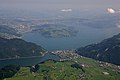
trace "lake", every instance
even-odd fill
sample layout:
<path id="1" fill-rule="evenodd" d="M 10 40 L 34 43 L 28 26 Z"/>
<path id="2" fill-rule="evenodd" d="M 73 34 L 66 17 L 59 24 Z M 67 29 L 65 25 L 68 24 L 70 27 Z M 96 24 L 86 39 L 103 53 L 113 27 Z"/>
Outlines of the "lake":
<path id="1" fill-rule="evenodd" d="M 45 55 L 41 57 L 42 56 L 32 57 L 18 58 L 10 59 L 6 59 L 0 60 L 0 68 L 8 65 L 17 65 L 23 67 L 36 65 L 36 64 L 44 62 L 48 60 L 50 60 L 59 61 L 60 59 L 61 58 L 57 55 L 51 54 L 47 54 Z"/>
<path id="2" fill-rule="evenodd" d="M 82 25 L 78 26 L 80 27 L 75 27 L 79 30 L 79 34 L 78 32 L 77 36 L 71 37 L 55 38 L 47 38 L 43 37 L 40 33 L 36 31 L 23 34 L 23 35 L 22 39 L 27 40 L 25 41 L 36 43 L 36 44 L 41 46 L 46 49 L 50 51 L 60 50 L 75 49 L 80 47 L 83 46 L 94 43 L 97 43 L 105 39 L 113 36 L 114 35 L 118 34 L 120 32 L 120 28 L 115 27 L 105 28 L 95 28 Z"/>

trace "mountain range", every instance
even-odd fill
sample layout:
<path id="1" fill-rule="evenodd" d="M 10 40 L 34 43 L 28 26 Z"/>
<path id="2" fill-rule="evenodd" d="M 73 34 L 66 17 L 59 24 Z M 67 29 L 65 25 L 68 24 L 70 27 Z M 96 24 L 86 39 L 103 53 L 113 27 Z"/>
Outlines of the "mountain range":
<path id="1" fill-rule="evenodd" d="M 114 35 L 113 37 L 106 39 L 99 43 L 88 45 L 84 47 L 81 47 L 76 50 L 76 52 L 82 56 L 88 57 L 91 58 L 102 61 L 109 62 L 115 64 L 120 65 L 120 32 L 118 35 Z"/>
<path id="2" fill-rule="evenodd" d="M 25 57 L 36 56 L 41 56 L 42 54 L 45 50 L 45 49 L 40 46 L 37 45 L 33 43 L 27 42 L 21 39 L 9 39 L 1 38 L 0 36 L 0 59 L 11 58 Z"/>

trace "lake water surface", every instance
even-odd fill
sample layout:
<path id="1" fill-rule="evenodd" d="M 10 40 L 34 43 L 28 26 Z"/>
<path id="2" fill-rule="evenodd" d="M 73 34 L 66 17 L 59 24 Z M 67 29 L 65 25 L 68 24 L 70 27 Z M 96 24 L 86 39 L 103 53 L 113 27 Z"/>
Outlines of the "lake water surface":
<path id="1" fill-rule="evenodd" d="M 48 60 L 60 61 L 60 57 L 57 55 L 51 54 L 47 54 L 43 56 L 42 57 L 40 56 L 33 57 L 35 56 L 31 57 L 18 58 L 10 59 L 6 59 L 0 60 L 0 68 L 8 65 L 15 65 L 23 67 L 36 65 L 36 64 L 44 62 Z"/>
<path id="2" fill-rule="evenodd" d="M 36 43 L 36 44 L 41 46 L 48 50 L 52 51 L 56 50 L 60 50 L 73 49 L 79 48 L 79 47 L 87 45 L 92 43 L 96 43 L 102 41 L 102 40 L 113 36 L 113 35 L 117 35 L 120 31 L 120 28 L 115 27 L 105 28 L 95 28 L 84 26 L 79 26 L 81 27 L 77 27 L 79 31 L 80 32 L 76 35 L 78 36 L 71 37 L 55 38 L 46 38 L 42 36 L 39 32 L 31 32 L 23 34 L 23 37 L 22 38 L 27 41 L 30 42 Z"/>

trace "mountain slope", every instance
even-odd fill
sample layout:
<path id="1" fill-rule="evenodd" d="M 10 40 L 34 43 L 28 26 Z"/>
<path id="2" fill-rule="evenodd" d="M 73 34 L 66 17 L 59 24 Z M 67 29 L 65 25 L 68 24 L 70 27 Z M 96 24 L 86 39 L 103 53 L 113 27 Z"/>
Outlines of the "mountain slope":
<path id="1" fill-rule="evenodd" d="M 41 53 L 45 51 L 42 47 L 37 45 L 33 43 L 27 42 L 21 39 L 8 39 L 0 38 L 0 59 L 9 58 L 23 57 L 36 56 L 41 56 Z"/>
<path id="2" fill-rule="evenodd" d="M 6 78 L 6 80 L 120 80 L 120 75 L 118 71 L 120 70 L 115 65 L 111 64 L 106 64 L 103 62 L 101 63 L 96 61 L 92 59 L 86 58 L 77 58 L 79 59 L 75 59 L 71 61 L 58 62 L 48 61 L 42 64 L 39 64 L 40 68 L 35 72 L 34 73 L 30 73 L 30 69 L 27 67 L 23 67 L 19 70 L 17 74 L 16 73 L 13 77 L 9 78 Z M 85 66 L 81 68 L 79 65 L 83 65 Z M 79 66 L 74 66 L 74 65 L 78 65 Z M 101 66 L 102 65 L 104 66 Z"/>
<path id="3" fill-rule="evenodd" d="M 112 63 L 119 65 L 120 65 L 120 34 L 119 34 L 117 35 L 116 35 L 110 38 L 106 39 L 101 42 L 97 44 L 93 44 L 83 47 L 82 47 L 78 49 L 77 48 L 77 53 L 81 55 L 82 56 L 89 57 L 95 59 L 104 61 Z"/>

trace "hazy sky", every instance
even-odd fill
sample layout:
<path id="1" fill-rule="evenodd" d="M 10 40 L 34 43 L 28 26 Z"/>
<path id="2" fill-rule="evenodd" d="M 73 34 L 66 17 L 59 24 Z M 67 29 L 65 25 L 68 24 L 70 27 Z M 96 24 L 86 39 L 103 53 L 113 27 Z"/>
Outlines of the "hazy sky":
<path id="1" fill-rule="evenodd" d="M 31 9 L 29 10 L 36 9 L 53 9 L 68 8 L 75 8 L 82 9 L 87 8 L 85 9 L 89 8 L 87 9 L 98 8 L 102 8 L 106 7 L 105 8 L 107 7 L 120 8 L 120 0 L 0 0 L 0 9 L 3 9 L 1 8 L 6 9 Z"/>
<path id="2" fill-rule="evenodd" d="M 92 15 L 92 16 L 94 15 L 105 14 L 107 13 L 107 9 L 110 8 L 114 8 L 112 9 L 119 10 L 120 8 L 120 0 L 0 0 L 0 15 L 8 15 L 12 16 L 13 14 L 13 16 L 18 15 L 24 15 L 23 13 L 27 14 L 25 16 L 29 14 L 33 15 L 33 13 L 36 17 L 37 13 L 39 16 L 40 14 L 43 15 L 43 13 L 46 17 L 46 14 L 51 16 L 56 16 L 54 15 L 59 16 L 57 15 L 64 16 L 70 16 L 74 15 L 78 16 L 78 15 L 82 16 L 86 16 L 87 14 L 87 16 Z M 70 12 L 69 15 L 66 13 L 64 15 L 62 11 L 66 11 L 65 10 Z"/>

